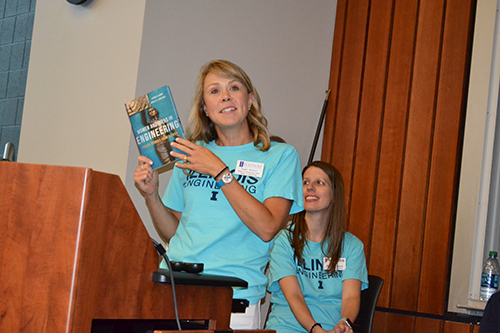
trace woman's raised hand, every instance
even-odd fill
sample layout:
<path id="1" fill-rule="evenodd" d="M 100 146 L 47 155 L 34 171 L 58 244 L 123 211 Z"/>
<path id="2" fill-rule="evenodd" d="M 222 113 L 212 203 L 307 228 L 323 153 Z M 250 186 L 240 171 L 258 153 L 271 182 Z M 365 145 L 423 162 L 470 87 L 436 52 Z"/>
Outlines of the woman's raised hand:
<path id="1" fill-rule="evenodd" d="M 135 169 L 134 176 L 134 180 L 138 189 L 144 197 L 152 196 L 157 194 L 158 188 L 158 173 L 151 168 L 152 162 L 149 158 L 142 155 L 138 157 L 139 166 Z"/>
<path id="2" fill-rule="evenodd" d="M 213 177 L 215 176 L 226 166 L 222 160 L 209 150 L 185 139 L 181 138 L 176 138 L 176 140 L 170 144 L 183 153 L 179 153 L 175 151 L 171 151 L 171 155 L 181 160 L 182 162 L 177 162 L 176 166 L 182 169 L 192 170 L 201 174 L 209 175 Z"/>

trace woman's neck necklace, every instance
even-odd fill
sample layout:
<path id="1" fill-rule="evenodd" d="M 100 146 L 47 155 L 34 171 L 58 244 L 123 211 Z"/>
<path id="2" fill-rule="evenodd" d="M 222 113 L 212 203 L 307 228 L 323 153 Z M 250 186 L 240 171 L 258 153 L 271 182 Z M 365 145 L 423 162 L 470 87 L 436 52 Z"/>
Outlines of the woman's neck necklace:
<path id="1" fill-rule="evenodd" d="M 246 139 L 248 140 L 243 140 L 242 138 L 238 138 L 234 140 L 229 139 L 227 138 L 224 140 L 223 140 L 219 137 L 218 137 L 214 140 L 216 145 L 221 146 L 238 146 L 247 144 L 252 142 L 253 141 L 252 138 Z"/>

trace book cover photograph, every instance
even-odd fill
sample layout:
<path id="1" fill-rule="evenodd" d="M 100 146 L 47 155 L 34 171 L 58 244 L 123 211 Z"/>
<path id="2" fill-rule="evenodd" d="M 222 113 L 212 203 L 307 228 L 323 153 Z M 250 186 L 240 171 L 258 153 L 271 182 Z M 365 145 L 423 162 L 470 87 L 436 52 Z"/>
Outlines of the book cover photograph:
<path id="1" fill-rule="evenodd" d="M 131 125 L 140 154 L 147 157 L 153 161 L 152 168 L 155 169 L 172 164 L 177 159 L 169 154 L 173 149 L 170 144 L 177 137 L 184 138 L 184 132 L 169 86 L 164 86 L 147 94 L 141 96 L 125 104 Z"/>

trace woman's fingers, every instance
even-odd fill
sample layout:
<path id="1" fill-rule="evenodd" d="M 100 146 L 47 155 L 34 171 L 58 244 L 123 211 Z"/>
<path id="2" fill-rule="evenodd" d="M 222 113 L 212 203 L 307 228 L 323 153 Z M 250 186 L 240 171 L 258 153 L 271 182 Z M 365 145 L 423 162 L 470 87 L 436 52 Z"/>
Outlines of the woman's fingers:
<path id="1" fill-rule="evenodd" d="M 191 155 L 186 152 L 180 153 L 173 150 L 170 153 L 170 155 L 183 161 L 186 162 L 185 159 Z M 174 148 L 178 149 L 177 147 Z M 181 150 L 180 148 L 179 150 Z"/>
<path id="2" fill-rule="evenodd" d="M 138 158 L 138 162 L 140 167 L 143 163 L 144 164 L 151 166 L 153 163 L 153 161 L 148 158 L 144 156 L 140 155 Z M 143 167 L 144 169 L 144 166 Z"/>
<path id="3" fill-rule="evenodd" d="M 194 149 L 198 146 L 196 144 L 188 140 L 178 137 L 177 137 L 173 143 L 172 141 L 172 143 L 184 146 L 188 148 L 189 149 Z M 180 148 L 178 148 L 181 150 L 184 150 Z"/>
<path id="4" fill-rule="evenodd" d="M 173 142 L 171 146 L 183 153 L 179 153 L 174 150 L 170 152 L 171 155 L 179 159 L 185 163 L 192 163 L 199 159 L 203 154 L 204 148 L 200 146 L 185 139 L 180 138 L 175 138 L 177 139 Z"/>
<path id="5" fill-rule="evenodd" d="M 153 170 L 151 166 L 153 162 L 148 158 L 142 155 L 138 157 L 139 166 L 135 169 L 134 176 L 134 180 L 139 186 L 140 184 L 141 183 L 147 183 L 151 181 L 153 177 Z"/>
<path id="6" fill-rule="evenodd" d="M 179 151 L 172 150 L 170 154 L 180 160 L 175 165 L 182 169 L 188 169 L 202 174 L 213 175 L 217 174 L 221 168 L 225 166 L 223 162 L 211 151 L 188 140 L 181 138 L 177 138 L 172 144 L 172 147 Z"/>

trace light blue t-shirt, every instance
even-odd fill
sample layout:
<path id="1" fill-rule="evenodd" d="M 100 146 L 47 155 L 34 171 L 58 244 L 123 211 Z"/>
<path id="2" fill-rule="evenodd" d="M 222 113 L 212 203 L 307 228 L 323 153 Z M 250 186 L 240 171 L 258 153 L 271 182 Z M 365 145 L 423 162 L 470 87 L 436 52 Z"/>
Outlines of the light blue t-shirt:
<path id="1" fill-rule="evenodd" d="M 276 238 L 271 255 L 268 291 L 273 292 L 271 297 L 272 309 L 266 327 L 268 329 L 275 329 L 277 333 L 306 332 L 295 318 L 279 285 L 279 280 L 287 276 L 296 276 L 307 304 L 315 321 L 321 324 L 326 331 L 331 331 L 340 319 L 342 288 L 343 281 L 347 279 L 356 279 L 362 282 L 362 290 L 368 288 L 368 278 L 363 243 L 351 233 L 346 232 L 343 241 L 341 257 L 346 259 L 346 268 L 340 272 L 338 277 L 330 276 L 323 268 L 325 253 L 321 247 L 321 242 L 314 242 L 307 240 L 303 250 L 304 264 L 299 263 L 290 244 L 288 237 L 289 232 L 287 229 L 281 231 Z M 328 242 L 324 243 L 324 250 L 328 249 Z"/>
<path id="2" fill-rule="evenodd" d="M 203 273 L 242 278 L 248 282 L 248 288 L 235 288 L 233 298 L 248 299 L 254 305 L 265 296 L 267 281 L 264 271 L 269 259 L 273 241 L 264 242 L 247 227 L 236 214 L 228 202 L 221 189 L 217 189 L 215 180 L 211 176 L 195 173 L 189 178 L 179 168 L 175 168 L 162 201 L 169 208 L 183 213 L 175 234 L 170 240 L 168 254 L 170 260 L 205 264 Z M 271 148 L 266 152 L 261 151 L 251 143 L 241 146 L 217 146 L 213 141 L 209 143 L 199 142 L 198 144 L 212 151 L 227 165 L 237 181 L 253 196 L 261 202 L 270 197 L 282 197 L 293 201 L 290 215 L 303 210 L 303 206 L 300 161 L 296 149 L 287 144 L 272 142 Z M 240 161 L 264 164 L 262 177 L 248 176 L 235 174 L 236 165 Z"/>

